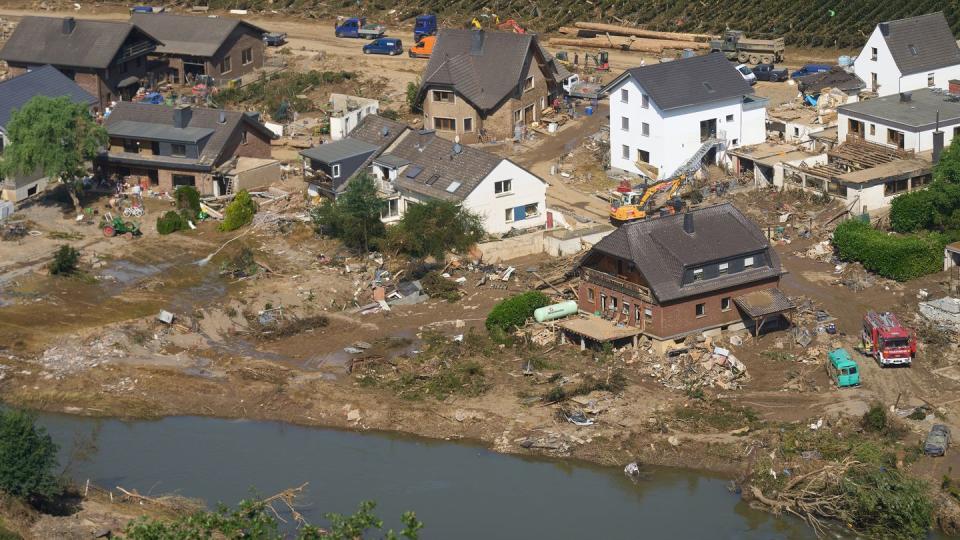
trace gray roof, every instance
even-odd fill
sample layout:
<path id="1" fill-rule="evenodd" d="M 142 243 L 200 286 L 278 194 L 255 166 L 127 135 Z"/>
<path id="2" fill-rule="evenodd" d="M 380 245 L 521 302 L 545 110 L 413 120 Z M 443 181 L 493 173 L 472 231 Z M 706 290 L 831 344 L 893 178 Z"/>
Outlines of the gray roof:
<path id="1" fill-rule="evenodd" d="M 694 234 L 688 234 L 683 230 L 684 214 L 649 219 L 622 226 L 598 242 L 593 249 L 598 252 L 632 261 L 648 282 L 655 297 L 662 303 L 713 291 L 777 277 L 782 273 L 779 258 L 759 228 L 730 203 L 723 204 L 688 211 L 694 222 Z M 741 256 L 749 256 L 758 253 L 766 253 L 770 260 L 769 267 L 758 262 L 753 268 L 683 285 L 684 270 L 716 261 L 722 261 Z"/>
<path id="2" fill-rule="evenodd" d="M 942 11 L 915 17 L 880 23 L 879 27 L 894 60 L 903 75 L 910 74 L 960 64 L 960 49 Z"/>
<path id="3" fill-rule="evenodd" d="M 932 129 L 936 126 L 938 113 L 941 126 L 960 123 L 960 99 L 941 90 L 928 88 L 909 92 L 909 101 L 902 101 L 900 93 L 839 106 L 838 112 L 857 119 L 880 123 L 903 130 L 916 132 Z"/>
<path id="4" fill-rule="evenodd" d="M 236 28 L 241 27 L 248 29 L 259 38 L 267 31 L 250 23 L 237 19 L 226 17 L 203 17 L 186 15 L 134 13 L 129 20 L 164 43 L 156 49 L 160 53 L 187 55 L 205 57 L 212 57 Z"/>
<path id="5" fill-rule="evenodd" d="M 258 131 L 269 139 L 275 138 L 274 134 L 254 118 L 244 112 L 202 108 L 192 108 L 190 118 L 186 128 L 191 131 L 198 128 L 214 130 L 203 147 L 201 156 L 194 161 L 204 165 L 216 166 L 232 156 L 224 155 L 224 151 L 231 136 L 244 125 Z M 174 108 L 164 105 L 156 105 L 126 102 L 118 102 L 104 123 L 108 133 L 120 135 L 120 131 L 131 125 L 144 127 L 143 136 L 161 133 L 169 134 L 173 126 Z M 168 161 L 172 158 L 162 157 L 162 161 Z M 219 122 L 222 113 L 225 122 Z M 130 136 L 139 136 L 135 132 Z"/>
<path id="6" fill-rule="evenodd" d="M 799 78 L 797 82 L 800 91 L 809 94 L 815 94 L 820 93 L 823 89 L 834 88 L 847 92 L 865 88 L 865 84 L 857 75 L 850 73 L 838 66 L 834 66 L 828 71 L 816 73 Z"/>
<path id="7" fill-rule="evenodd" d="M 608 92 L 628 77 L 633 77 L 660 109 L 666 110 L 715 102 L 753 93 L 753 90 L 729 60 L 724 55 L 712 53 L 704 55 L 657 64 L 628 69 L 608 85 L 603 91 Z"/>
<path id="8" fill-rule="evenodd" d="M 444 29 L 439 32 L 430 60 L 424 73 L 419 98 L 421 102 L 429 86 L 449 87 L 481 111 L 489 111 L 495 108 L 507 97 L 517 89 L 528 62 L 536 62 L 532 50 L 540 51 L 536 37 L 532 34 L 517 34 L 510 32 L 479 30 Z M 547 69 L 547 77 L 555 78 L 554 70 Z"/>
<path id="9" fill-rule="evenodd" d="M 458 154 L 455 150 L 455 143 L 437 136 L 432 130 L 411 131 L 398 141 L 383 157 L 404 159 L 410 163 L 400 174 L 396 182 L 400 188 L 434 198 L 456 201 L 465 199 L 504 159 L 482 150 L 464 145 L 457 145 Z M 419 173 L 412 178 L 408 176 L 418 169 Z M 459 183 L 459 187 L 452 187 L 454 183 Z"/>
<path id="10" fill-rule="evenodd" d="M 177 128 L 171 125 L 123 120 L 110 123 L 108 131 L 110 135 L 119 137 L 136 138 L 155 141 L 166 141 L 180 143 L 191 143 L 195 144 L 214 133 L 215 129 L 195 127 Z"/>
<path id="11" fill-rule="evenodd" d="M 0 52 L 0 59 L 15 63 L 40 64 L 51 64 L 57 66 L 107 68 L 131 33 L 138 32 L 158 43 L 156 39 L 129 22 L 122 22 L 76 19 L 73 31 L 68 34 L 63 31 L 65 18 L 38 17 L 29 16 L 23 18 L 17 25 L 13 33 Z"/>
<path id="12" fill-rule="evenodd" d="M 97 104 L 97 98 L 88 93 L 54 67 L 47 65 L 15 77 L 0 82 L 0 126 L 6 126 L 14 110 L 21 109 L 32 97 L 40 95 L 53 98 L 67 96 L 75 103 Z"/>
<path id="13" fill-rule="evenodd" d="M 409 160 L 388 154 L 389 155 L 383 155 L 374 159 L 372 163 L 380 164 L 389 167 L 395 168 L 399 168 L 409 164 Z"/>
<path id="14" fill-rule="evenodd" d="M 350 131 L 348 135 L 351 138 L 363 141 L 377 146 L 381 149 L 385 148 L 399 137 L 408 127 L 404 124 L 393 121 L 377 115 L 368 115 L 361 120 L 359 124 Z"/>
<path id="15" fill-rule="evenodd" d="M 365 154 L 371 154 L 377 151 L 378 147 L 369 143 L 348 137 L 340 140 L 318 145 L 312 147 L 301 151 L 299 155 L 318 161 L 330 164 L 353 157 Z"/>

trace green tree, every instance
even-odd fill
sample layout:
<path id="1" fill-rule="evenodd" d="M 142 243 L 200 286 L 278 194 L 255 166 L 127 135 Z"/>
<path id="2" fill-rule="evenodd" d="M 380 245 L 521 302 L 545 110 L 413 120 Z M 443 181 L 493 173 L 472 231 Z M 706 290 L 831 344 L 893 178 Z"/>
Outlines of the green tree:
<path id="1" fill-rule="evenodd" d="M 941 155 L 939 161 L 934 167 L 933 174 L 934 180 L 946 181 L 951 183 L 960 184 L 960 141 L 955 137 L 950 144 Z"/>
<path id="2" fill-rule="evenodd" d="M 54 254 L 54 258 L 48 267 L 51 274 L 56 275 L 65 275 L 74 273 L 77 270 L 79 258 L 79 251 L 71 246 L 62 244 Z"/>
<path id="3" fill-rule="evenodd" d="M 79 195 L 82 191 L 82 179 L 87 172 L 87 163 L 95 158 L 108 141 L 106 130 L 95 122 L 85 104 L 74 103 L 67 97 L 52 98 L 44 96 L 35 96 L 20 109 L 14 111 L 6 127 L 10 144 L 5 150 L 0 167 L 0 171 L 5 177 L 32 174 L 38 171 L 67 185 L 69 194 L 78 215 L 81 211 Z"/>
<path id="4" fill-rule="evenodd" d="M 550 298 L 538 291 L 529 291 L 508 298 L 496 304 L 487 317 L 485 323 L 486 328 L 490 331 L 508 332 L 523 325 L 527 319 L 533 316 L 535 310 L 550 304 Z"/>
<path id="5" fill-rule="evenodd" d="M 50 497 L 58 493 L 60 488 L 52 471 L 58 466 L 57 455 L 58 448 L 44 428 L 35 425 L 34 418 L 28 414 L 17 410 L 0 411 L 0 489 L 13 496 L 24 500 Z"/>
<path id="6" fill-rule="evenodd" d="M 226 208 L 224 212 L 224 218 L 219 227 L 220 231 L 231 231 L 239 228 L 251 223 L 257 210 L 257 205 L 246 190 L 241 190 L 235 196 L 233 200 Z"/>
<path id="7" fill-rule="evenodd" d="M 418 100 L 421 84 L 419 78 L 416 82 L 412 81 L 407 83 L 406 92 L 406 101 L 411 113 L 419 109 L 418 104 Z"/>
<path id="8" fill-rule="evenodd" d="M 397 251 L 417 257 L 432 256 L 441 261 L 448 251 L 465 252 L 485 236 L 481 217 L 450 201 L 433 200 L 425 203 L 409 205 L 402 219 L 388 231 L 388 245 Z"/>
<path id="9" fill-rule="evenodd" d="M 362 173 L 350 181 L 345 191 L 334 201 L 326 201 L 312 211 L 312 218 L 318 233 L 325 234 L 341 239 L 347 246 L 369 251 L 371 245 L 385 237 L 385 228 L 381 220 L 381 213 L 386 202 L 378 197 L 376 186 L 372 177 L 366 173 Z"/>

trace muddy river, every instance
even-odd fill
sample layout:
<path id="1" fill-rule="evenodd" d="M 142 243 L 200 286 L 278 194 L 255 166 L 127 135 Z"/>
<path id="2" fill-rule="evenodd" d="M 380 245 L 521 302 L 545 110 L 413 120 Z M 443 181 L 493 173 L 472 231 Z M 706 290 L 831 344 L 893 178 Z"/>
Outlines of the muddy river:
<path id="1" fill-rule="evenodd" d="M 422 539 L 521 538 L 714 538 L 812 538 L 812 533 L 797 520 L 782 519 L 751 509 L 727 489 L 727 480 L 697 472 L 656 468 L 635 484 L 619 470 L 574 463 L 507 456 L 468 444 L 293 426 L 281 423 L 225 420 L 195 417 L 174 417 L 156 421 L 129 422 L 44 414 L 38 418 L 61 446 L 61 463 L 68 463 L 73 445 L 92 440 L 96 450 L 70 466 L 70 474 L 79 482 L 90 480 L 104 487 L 134 488 L 145 494 L 177 493 L 190 497 L 232 504 L 254 492 L 265 496 L 309 481 L 303 511 L 308 520 L 322 525 L 324 512 L 351 513 L 363 499 L 377 500 L 377 513 L 388 527 L 399 529 L 399 515 L 413 509 L 425 524 Z"/>

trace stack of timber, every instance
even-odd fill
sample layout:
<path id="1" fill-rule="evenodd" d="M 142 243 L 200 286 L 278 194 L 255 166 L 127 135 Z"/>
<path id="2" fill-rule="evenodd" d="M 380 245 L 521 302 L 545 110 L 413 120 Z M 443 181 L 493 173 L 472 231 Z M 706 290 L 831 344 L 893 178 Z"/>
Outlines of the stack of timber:
<path id="1" fill-rule="evenodd" d="M 560 33 L 570 37 L 551 38 L 549 42 L 555 45 L 575 46 L 589 48 L 603 48 L 653 53 L 661 53 L 665 50 L 676 49 L 710 50 L 709 40 L 717 37 L 705 34 L 679 33 L 647 30 L 628 26 L 586 22 L 576 22 L 574 27 L 560 27 Z"/>

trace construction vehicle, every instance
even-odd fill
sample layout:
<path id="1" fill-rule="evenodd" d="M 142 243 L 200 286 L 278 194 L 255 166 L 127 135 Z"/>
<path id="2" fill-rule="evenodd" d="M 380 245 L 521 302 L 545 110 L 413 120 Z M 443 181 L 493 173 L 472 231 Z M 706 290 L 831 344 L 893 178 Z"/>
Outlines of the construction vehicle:
<path id="1" fill-rule="evenodd" d="M 864 317 L 861 338 L 861 349 L 864 354 L 874 357 L 882 367 L 894 365 L 910 365 L 917 351 L 916 338 L 913 332 L 902 325 L 893 313 L 868 311 Z"/>
<path id="2" fill-rule="evenodd" d="M 746 38 L 744 31 L 734 30 L 725 30 L 720 40 L 710 40 L 711 52 L 721 52 L 730 60 L 745 63 L 757 64 L 761 63 L 770 64 L 782 62 L 784 58 L 785 44 L 784 38 L 768 39 L 756 39 Z"/>
<path id="3" fill-rule="evenodd" d="M 595 71 L 610 71 L 609 59 L 609 55 L 607 51 L 600 51 L 596 54 L 584 53 L 584 67 L 589 69 L 591 61 L 593 62 Z"/>
<path id="4" fill-rule="evenodd" d="M 516 20 L 511 18 L 501 23 L 497 23 L 497 28 L 504 31 L 509 30 L 515 33 L 520 34 L 525 34 L 526 30 L 519 25 Z"/>

